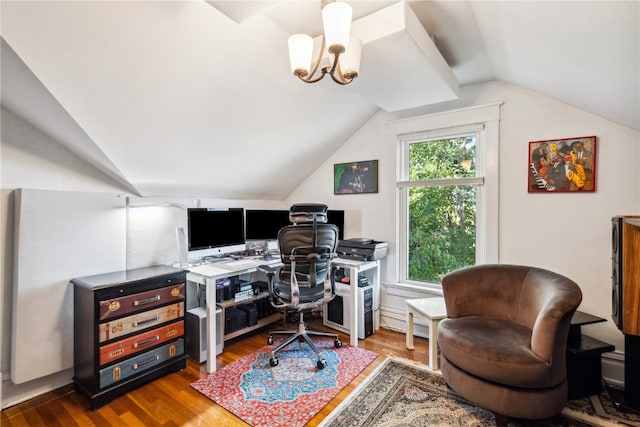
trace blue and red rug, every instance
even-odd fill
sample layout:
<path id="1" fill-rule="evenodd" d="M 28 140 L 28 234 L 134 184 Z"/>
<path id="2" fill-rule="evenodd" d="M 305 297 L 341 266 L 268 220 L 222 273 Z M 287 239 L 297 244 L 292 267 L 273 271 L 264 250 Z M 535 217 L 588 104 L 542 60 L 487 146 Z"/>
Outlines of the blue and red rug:
<path id="1" fill-rule="evenodd" d="M 293 343 L 289 348 L 278 354 L 279 365 L 271 368 L 269 362 L 271 346 L 267 346 L 191 384 L 193 388 L 234 414 L 253 427 L 303 426 L 343 388 L 378 356 L 374 352 L 345 345 L 341 348 L 333 348 L 333 340 L 317 339 L 316 343 L 327 362 L 327 366 L 321 370 L 316 369 L 316 357 L 306 344 Z"/>

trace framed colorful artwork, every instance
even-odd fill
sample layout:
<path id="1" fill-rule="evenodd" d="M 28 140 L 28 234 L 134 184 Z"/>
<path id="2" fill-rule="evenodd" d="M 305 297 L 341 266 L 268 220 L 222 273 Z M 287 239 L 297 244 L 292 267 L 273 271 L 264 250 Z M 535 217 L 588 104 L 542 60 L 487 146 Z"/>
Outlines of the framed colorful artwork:
<path id="1" fill-rule="evenodd" d="M 353 194 L 374 193 L 378 193 L 378 160 L 364 161 L 334 164 L 334 194 Z"/>
<path id="2" fill-rule="evenodd" d="M 594 192 L 596 188 L 596 148 L 597 140 L 596 136 L 581 137 L 535 141 L 529 142 L 528 157 L 528 193 L 585 192 Z"/>

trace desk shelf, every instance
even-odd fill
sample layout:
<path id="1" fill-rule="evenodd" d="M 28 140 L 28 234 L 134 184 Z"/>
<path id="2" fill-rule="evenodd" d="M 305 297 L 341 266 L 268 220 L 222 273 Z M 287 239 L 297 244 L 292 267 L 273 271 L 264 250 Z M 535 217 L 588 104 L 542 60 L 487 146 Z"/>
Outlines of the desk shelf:
<path id="1" fill-rule="evenodd" d="M 251 297 L 246 298 L 238 300 L 231 299 L 219 302 L 216 302 L 216 305 L 221 308 L 228 308 L 233 306 L 246 304 L 254 302 L 268 297 L 268 292 L 261 292 Z"/>
<path id="2" fill-rule="evenodd" d="M 277 312 L 257 320 L 256 324 L 251 326 L 247 326 L 243 328 L 224 335 L 224 340 L 226 341 L 237 337 L 266 326 L 279 320 L 283 316 Z M 239 305 L 250 304 L 257 301 L 262 300 L 268 297 L 268 292 L 261 292 L 251 297 L 238 300 L 233 299 L 215 303 L 216 305 L 222 309 L 222 319 L 225 319 L 225 310 L 231 307 L 234 307 Z"/>
<path id="3" fill-rule="evenodd" d="M 259 320 L 256 325 L 246 327 L 243 329 L 224 335 L 224 341 L 243 335 L 252 331 L 268 325 L 277 321 L 282 318 L 282 314 L 278 313 L 273 314 Z"/>

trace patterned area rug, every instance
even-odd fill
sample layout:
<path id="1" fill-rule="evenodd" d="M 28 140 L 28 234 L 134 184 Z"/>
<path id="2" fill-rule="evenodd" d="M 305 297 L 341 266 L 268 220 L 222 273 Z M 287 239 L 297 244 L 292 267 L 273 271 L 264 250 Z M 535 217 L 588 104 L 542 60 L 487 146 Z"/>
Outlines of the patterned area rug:
<path id="1" fill-rule="evenodd" d="M 321 370 L 316 369 L 316 356 L 306 344 L 294 343 L 278 355 L 279 365 L 272 368 L 269 363 L 272 346 L 267 346 L 191 384 L 198 391 L 254 427 L 303 426 L 343 388 L 377 357 L 377 353 L 345 345 L 337 349 L 333 349 L 333 340 L 319 339 L 314 341 L 327 362 L 327 366 Z"/>
<path id="2" fill-rule="evenodd" d="M 491 412 L 477 407 L 450 390 L 441 376 L 429 370 L 426 366 L 401 358 L 389 357 L 346 399 L 320 424 L 321 427 L 366 426 L 404 427 L 413 426 L 472 426 L 483 427 L 495 426 L 495 418 Z M 640 426 L 640 418 L 632 414 L 620 414 L 612 406 L 604 411 L 602 398 L 595 397 L 572 400 L 560 415 L 549 419 L 532 421 L 528 420 L 510 419 L 509 426 L 517 427 L 524 426 L 573 426 L 577 427 L 590 426 Z"/>

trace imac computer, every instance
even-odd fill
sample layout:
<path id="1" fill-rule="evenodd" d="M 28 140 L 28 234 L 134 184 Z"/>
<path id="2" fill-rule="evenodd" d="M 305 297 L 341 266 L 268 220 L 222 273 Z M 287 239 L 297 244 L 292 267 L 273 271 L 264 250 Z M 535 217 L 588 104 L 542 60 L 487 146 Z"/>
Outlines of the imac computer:
<path id="1" fill-rule="evenodd" d="M 188 232 L 188 255 L 190 259 L 224 255 L 245 250 L 244 213 L 244 208 L 230 208 L 226 209 L 210 208 L 189 208 L 187 212 Z"/>

